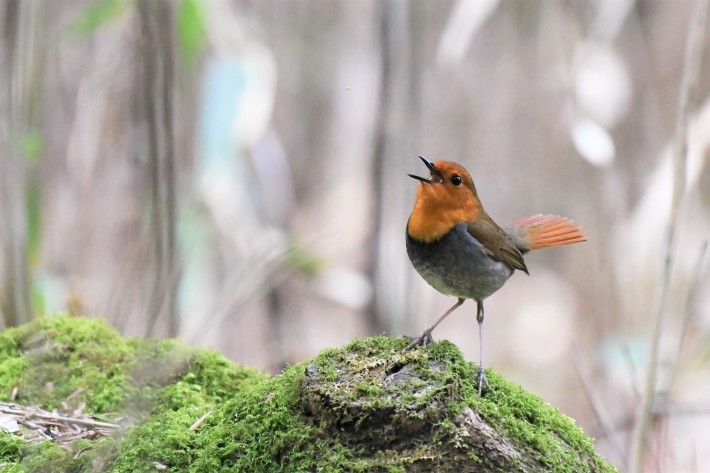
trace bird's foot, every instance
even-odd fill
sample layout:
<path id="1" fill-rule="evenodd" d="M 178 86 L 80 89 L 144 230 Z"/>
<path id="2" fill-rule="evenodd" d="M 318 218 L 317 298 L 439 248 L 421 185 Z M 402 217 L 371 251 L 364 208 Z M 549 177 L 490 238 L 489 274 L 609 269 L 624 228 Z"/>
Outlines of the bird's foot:
<path id="1" fill-rule="evenodd" d="M 426 330 L 421 336 L 415 339 L 408 345 L 404 348 L 402 352 L 406 352 L 414 348 L 418 345 L 425 347 L 434 343 L 434 341 L 431 335 L 431 330 Z"/>
<path id="2" fill-rule="evenodd" d="M 478 392 L 479 398 L 482 394 L 482 390 L 484 383 L 485 385 L 489 391 L 493 391 L 485 375 L 484 371 L 483 366 L 479 366 L 478 373 L 477 378 L 478 376 Z"/>

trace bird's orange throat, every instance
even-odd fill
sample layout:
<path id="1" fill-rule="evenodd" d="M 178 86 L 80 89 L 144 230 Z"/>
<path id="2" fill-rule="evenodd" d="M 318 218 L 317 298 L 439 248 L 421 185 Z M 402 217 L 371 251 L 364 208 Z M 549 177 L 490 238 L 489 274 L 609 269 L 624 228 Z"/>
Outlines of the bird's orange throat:
<path id="1" fill-rule="evenodd" d="M 482 210 L 480 202 L 468 189 L 459 188 L 454 192 L 438 183 L 429 184 L 420 182 L 417 192 L 417 196 L 412 213 L 407 224 L 407 234 L 418 241 L 431 242 L 440 238 L 449 232 L 456 224 L 475 220 Z"/>

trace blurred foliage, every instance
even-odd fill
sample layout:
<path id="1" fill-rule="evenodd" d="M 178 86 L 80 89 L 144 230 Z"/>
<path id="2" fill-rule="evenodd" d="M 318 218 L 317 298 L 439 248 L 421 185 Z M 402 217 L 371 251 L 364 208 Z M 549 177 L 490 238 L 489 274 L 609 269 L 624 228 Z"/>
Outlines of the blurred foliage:
<path id="1" fill-rule="evenodd" d="M 288 242 L 288 247 L 285 253 L 285 261 L 287 265 L 296 271 L 311 278 L 317 276 L 322 270 L 324 263 L 315 253 L 297 241 L 293 240 Z"/>
<path id="2" fill-rule="evenodd" d="M 178 9 L 177 28 L 179 47 L 181 56 L 188 66 L 193 65 L 200 57 L 207 38 L 203 5 L 201 0 L 181 0 Z"/>
<path id="3" fill-rule="evenodd" d="M 36 263 L 39 257 L 41 238 L 41 192 L 38 185 L 34 184 L 29 187 L 27 191 L 26 203 L 27 207 L 26 213 L 27 217 L 27 252 L 30 263 Z"/>
<path id="4" fill-rule="evenodd" d="M 21 145 L 23 153 L 28 162 L 32 164 L 36 163 L 39 158 L 45 150 L 45 145 L 43 136 L 40 130 L 30 130 L 23 138 Z"/>
<path id="5" fill-rule="evenodd" d="M 96 0 L 93 4 L 86 8 L 70 26 L 70 30 L 80 36 L 85 36 L 92 33 L 110 21 L 116 18 L 126 11 L 134 2 L 133 0 Z"/>

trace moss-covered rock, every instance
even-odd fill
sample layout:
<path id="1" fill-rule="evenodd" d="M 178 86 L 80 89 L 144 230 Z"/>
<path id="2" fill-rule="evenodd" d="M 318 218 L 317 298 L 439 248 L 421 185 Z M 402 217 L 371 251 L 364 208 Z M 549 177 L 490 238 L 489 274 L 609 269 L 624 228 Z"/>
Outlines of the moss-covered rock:
<path id="1" fill-rule="evenodd" d="M 101 319 L 82 317 L 57 316 L 43 318 L 22 326 L 0 332 L 0 400 L 28 406 L 39 405 L 50 410 L 71 411 L 79 408 L 101 419 L 118 422 L 127 428 L 95 443 L 83 438 L 61 446 L 51 441 L 24 443 L 0 429 L 0 465 L 10 471 L 44 472 L 49 471 L 90 471 L 114 461 L 125 433 L 144 418 L 150 418 L 186 407 L 216 405 L 242 391 L 249 390 L 267 376 L 250 368 L 238 367 L 213 350 L 195 349 L 175 340 L 141 340 L 124 338 Z"/>
<path id="2" fill-rule="evenodd" d="M 403 353 L 407 340 L 376 337 L 356 341 L 340 349 L 327 349 L 311 361 L 292 366 L 278 376 L 267 378 L 235 366 L 214 352 L 191 349 L 174 341 L 155 342 L 122 339 L 98 320 L 59 317 L 0 334 L 0 353 L 11 354 L 0 366 L 0 395 L 16 386 L 27 402 L 62 403 L 57 393 L 73 393 L 82 386 L 84 401 L 98 412 L 129 412 L 132 419 L 144 419 L 120 434 L 62 453 L 50 442 L 42 442 L 43 447 L 28 447 L 0 433 L 0 460 L 18 471 L 45 471 L 40 466 L 47 458 L 67 471 L 153 472 L 164 466 L 171 471 L 336 471 L 512 471 L 609 472 L 616 470 L 595 454 L 592 442 L 569 419 L 537 397 L 491 372 L 486 372 L 492 388 L 479 398 L 476 392 L 476 366 L 465 361 L 455 345 L 445 342 Z M 61 371 L 68 386 L 53 380 L 53 396 L 42 389 L 49 373 Z M 79 361 L 90 366 L 90 382 L 80 376 L 88 368 L 74 366 Z M 38 346 L 51 356 L 36 356 Z M 107 370 L 106 357 L 113 361 Z"/>

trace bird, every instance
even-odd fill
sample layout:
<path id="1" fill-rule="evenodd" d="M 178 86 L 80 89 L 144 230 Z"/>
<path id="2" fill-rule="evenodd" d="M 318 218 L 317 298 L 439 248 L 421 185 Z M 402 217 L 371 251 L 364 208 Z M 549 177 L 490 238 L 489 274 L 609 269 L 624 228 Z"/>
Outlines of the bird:
<path id="1" fill-rule="evenodd" d="M 569 219 L 555 215 L 538 214 L 521 219 L 504 228 L 500 227 L 484 209 L 470 174 L 461 164 L 448 161 L 431 162 L 423 156 L 419 156 L 430 172 L 429 178 L 408 173 L 408 176 L 419 181 L 414 207 L 406 225 L 406 248 L 409 259 L 420 276 L 432 287 L 445 295 L 456 297 L 457 301 L 427 329 L 407 346 L 404 351 L 433 343 L 432 332 L 443 320 L 470 298 L 477 303 L 476 318 L 479 330 L 478 396 L 481 396 L 483 385 L 491 389 L 483 369 L 483 336 L 484 300 L 501 288 L 516 270 L 529 274 L 523 255 L 532 250 L 581 242 L 587 239 L 583 230 Z"/>

